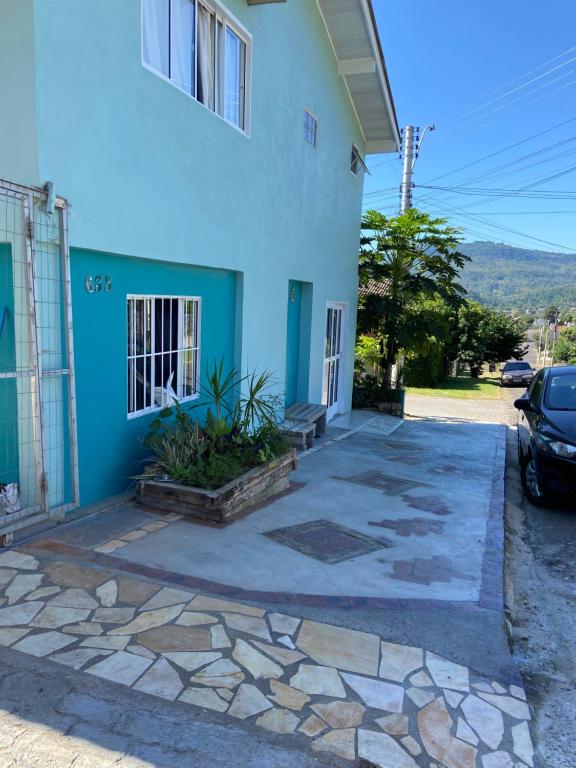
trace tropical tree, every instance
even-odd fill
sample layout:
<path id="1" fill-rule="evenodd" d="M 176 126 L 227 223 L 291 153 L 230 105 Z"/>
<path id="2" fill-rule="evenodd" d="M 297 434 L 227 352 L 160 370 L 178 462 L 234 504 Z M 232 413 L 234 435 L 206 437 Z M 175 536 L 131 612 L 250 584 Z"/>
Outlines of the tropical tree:
<path id="1" fill-rule="evenodd" d="M 576 327 L 570 327 L 563 330 L 559 336 L 555 346 L 555 356 L 556 360 L 569 365 L 576 365 Z"/>
<path id="2" fill-rule="evenodd" d="M 401 349 L 410 347 L 421 339 L 425 320 L 419 321 L 412 311 L 416 301 L 423 297 L 438 297 L 454 307 L 461 303 L 465 292 L 458 282 L 459 273 L 468 258 L 457 250 L 460 241 L 457 229 L 448 225 L 446 219 L 434 217 L 412 208 L 399 217 L 389 217 L 374 210 L 369 211 L 363 216 L 361 246 L 359 259 L 360 283 L 364 289 L 360 296 L 358 323 L 359 332 L 373 335 L 378 338 L 385 386 L 391 387 L 393 370 Z M 384 290 L 370 290 L 373 285 L 384 286 Z"/>

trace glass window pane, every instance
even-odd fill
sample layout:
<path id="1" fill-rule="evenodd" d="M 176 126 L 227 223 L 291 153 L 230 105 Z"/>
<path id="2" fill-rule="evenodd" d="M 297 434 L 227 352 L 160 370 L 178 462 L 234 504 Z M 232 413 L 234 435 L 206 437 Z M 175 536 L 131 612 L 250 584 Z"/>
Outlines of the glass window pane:
<path id="1" fill-rule="evenodd" d="M 238 127 L 243 127 L 244 117 L 244 89 L 245 67 L 245 44 L 228 26 L 226 30 L 225 59 L 225 87 L 224 118 Z"/>
<path id="2" fill-rule="evenodd" d="M 304 129 L 304 134 L 306 141 L 312 145 L 312 146 L 316 146 L 317 132 L 317 122 L 313 115 L 306 110 L 305 112 Z"/>
<path id="3" fill-rule="evenodd" d="M 215 83 L 215 111 L 222 116 L 223 110 L 224 73 L 224 29 L 222 21 L 218 21 L 216 31 L 215 60 L 216 60 Z"/>
<path id="4" fill-rule="evenodd" d="M 134 301 L 129 299 L 127 302 L 127 332 L 128 352 L 128 356 L 134 355 L 134 324 L 133 320 L 134 306 Z"/>
<path id="5" fill-rule="evenodd" d="M 142 32 L 143 48 L 143 58 L 145 63 L 167 77 L 169 76 L 169 0 L 143 0 L 143 28 Z"/>
<path id="6" fill-rule="evenodd" d="M 196 346 L 196 321 L 195 308 L 196 302 L 191 300 L 185 301 L 184 330 L 184 334 L 183 345 L 185 349 L 191 348 Z"/>
<path id="7" fill-rule="evenodd" d="M 135 391 L 134 364 L 134 360 L 130 359 L 128 362 L 128 412 L 130 413 L 134 412 L 135 408 Z"/>
<path id="8" fill-rule="evenodd" d="M 215 53 L 214 46 L 214 34 L 215 16 L 206 8 L 199 3 L 198 8 L 197 31 L 197 90 L 196 95 L 197 99 L 209 108 L 214 111 Z"/>
<path id="9" fill-rule="evenodd" d="M 135 354 L 140 355 L 144 353 L 145 328 L 144 327 L 144 301 L 140 299 L 135 299 Z"/>
<path id="10" fill-rule="evenodd" d="M 148 298 L 145 301 L 145 353 L 150 354 L 152 350 L 151 348 L 152 330 L 151 326 L 152 322 L 151 302 Z"/>
<path id="11" fill-rule="evenodd" d="M 171 22 L 170 41 L 171 47 L 170 70 L 170 78 L 177 86 L 189 94 L 194 95 L 195 77 L 195 54 L 194 50 L 195 36 L 195 4 L 190 0 L 171 0 Z"/>

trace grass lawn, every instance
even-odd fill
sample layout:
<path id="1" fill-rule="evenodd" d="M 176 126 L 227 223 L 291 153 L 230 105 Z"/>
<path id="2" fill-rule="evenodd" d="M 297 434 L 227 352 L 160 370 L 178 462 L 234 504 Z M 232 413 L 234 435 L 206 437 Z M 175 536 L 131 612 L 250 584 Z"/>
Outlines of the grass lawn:
<path id="1" fill-rule="evenodd" d="M 462 399 L 475 399 L 498 400 L 502 398 L 502 391 L 499 386 L 499 377 L 489 376 L 483 376 L 478 379 L 473 379 L 468 374 L 451 378 L 444 382 L 436 388 L 407 387 L 408 394 L 415 394 L 439 397 L 446 397 Z"/>

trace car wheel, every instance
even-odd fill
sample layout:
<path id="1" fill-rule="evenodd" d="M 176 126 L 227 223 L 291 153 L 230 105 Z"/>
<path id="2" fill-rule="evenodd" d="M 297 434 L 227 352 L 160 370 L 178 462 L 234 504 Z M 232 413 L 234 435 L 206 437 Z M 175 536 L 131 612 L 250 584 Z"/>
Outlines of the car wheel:
<path id="1" fill-rule="evenodd" d="M 521 460 L 521 481 L 524 492 L 530 503 L 536 506 L 543 507 L 547 506 L 549 502 L 549 497 L 542 487 L 534 457 L 531 454 Z"/>

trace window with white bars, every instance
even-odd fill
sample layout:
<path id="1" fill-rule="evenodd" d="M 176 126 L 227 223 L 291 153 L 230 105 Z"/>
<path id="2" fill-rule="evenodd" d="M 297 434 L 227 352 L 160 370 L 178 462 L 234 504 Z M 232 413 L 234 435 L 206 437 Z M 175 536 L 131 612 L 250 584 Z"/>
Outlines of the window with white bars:
<path id="1" fill-rule="evenodd" d="M 220 6 L 199 0 L 142 0 L 142 55 L 144 64 L 169 80 L 176 86 L 241 130 L 248 131 L 248 86 L 250 39 Z"/>
<path id="2" fill-rule="evenodd" d="M 183 401 L 199 397 L 199 353 L 200 299 L 192 297 L 154 296 L 129 296 L 127 300 L 127 314 L 128 416 L 135 416 L 173 405 L 175 400 Z"/>

